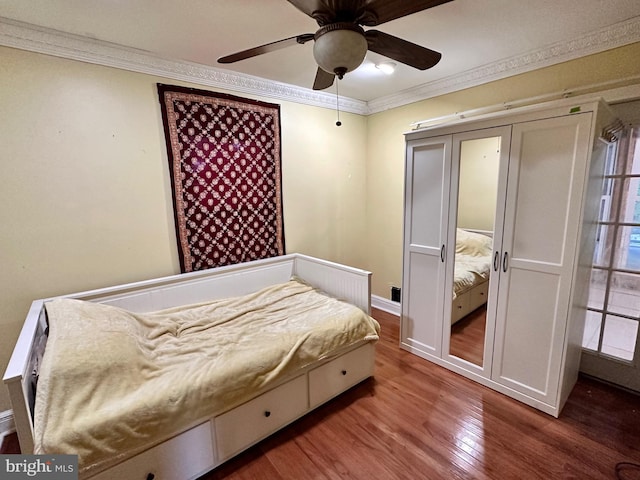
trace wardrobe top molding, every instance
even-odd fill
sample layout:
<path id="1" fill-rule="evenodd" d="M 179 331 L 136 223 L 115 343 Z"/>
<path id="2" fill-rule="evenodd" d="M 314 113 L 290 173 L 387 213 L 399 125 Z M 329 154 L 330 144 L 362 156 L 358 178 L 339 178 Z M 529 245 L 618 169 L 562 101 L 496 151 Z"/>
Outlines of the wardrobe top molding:
<path id="1" fill-rule="evenodd" d="M 596 111 L 600 108 L 611 109 L 601 97 L 591 97 L 583 99 L 570 98 L 503 110 L 467 117 L 462 113 L 460 118 L 442 123 L 412 130 L 404 133 L 406 141 L 411 140 L 455 133 L 462 131 L 471 131 L 477 129 L 489 128 L 529 121 L 534 119 L 555 117 Z"/>

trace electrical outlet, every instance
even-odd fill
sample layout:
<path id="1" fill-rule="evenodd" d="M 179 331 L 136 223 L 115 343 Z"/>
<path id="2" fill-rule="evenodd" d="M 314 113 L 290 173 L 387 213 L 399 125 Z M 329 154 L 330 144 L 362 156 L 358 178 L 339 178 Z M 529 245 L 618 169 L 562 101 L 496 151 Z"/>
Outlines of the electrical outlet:
<path id="1" fill-rule="evenodd" d="M 391 287 L 391 300 L 395 302 L 400 302 L 401 300 L 401 291 L 400 287 Z"/>

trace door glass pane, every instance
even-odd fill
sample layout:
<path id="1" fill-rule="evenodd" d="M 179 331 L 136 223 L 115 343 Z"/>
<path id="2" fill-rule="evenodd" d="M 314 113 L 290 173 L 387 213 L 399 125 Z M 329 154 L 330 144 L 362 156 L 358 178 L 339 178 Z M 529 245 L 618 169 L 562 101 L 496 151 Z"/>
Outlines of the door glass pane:
<path id="1" fill-rule="evenodd" d="M 634 144 L 633 151 L 633 155 L 630 160 L 632 163 L 629 170 L 631 174 L 640 174 L 640 141 L 636 138 Z"/>
<path id="2" fill-rule="evenodd" d="M 606 354 L 629 361 L 633 360 L 634 351 L 638 330 L 638 321 L 615 316 L 613 315 L 607 315 L 605 324 L 602 347 L 601 351 Z"/>
<path id="3" fill-rule="evenodd" d="M 622 169 L 622 162 L 618 162 L 618 159 L 621 158 L 618 152 L 618 141 L 607 146 L 607 151 L 605 161 L 604 175 L 609 176 L 623 173 L 621 171 L 617 171 Z"/>
<path id="4" fill-rule="evenodd" d="M 604 267 L 608 267 L 611 261 L 612 243 L 612 235 L 609 234 L 613 232 L 613 225 L 606 225 L 600 224 L 597 226 L 596 237 L 596 242 L 594 252 L 593 265 Z"/>
<path id="5" fill-rule="evenodd" d="M 609 267 L 611 259 L 611 253 L 614 249 L 614 240 L 615 226 L 609 223 L 615 221 L 615 206 L 617 205 L 620 188 L 623 182 L 619 179 L 605 179 L 603 182 L 603 188 L 599 203 L 598 223 L 596 233 L 593 264 L 598 266 Z"/>
<path id="6" fill-rule="evenodd" d="M 612 275 L 607 308 L 611 312 L 636 317 L 640 316 L 640 275 L 620 272 L 614 272 Z"/>
<path id="7" fill-rule="evenodd" d="M 602 318 L 602 312 L 587 311 L 585 326 L 583 337 L 582 346 L 587 349 L 597 351 L 598 347 L 600 329 Z"/>
<path id="8" fill-rule="evenodd" d="M 624 198 L 620 214 L 620 223 L 640 223 L 640 177 L 632 177 L 626 179 L 624 182 L 623 190 Z"/>
<path id="9" fill-rule="evenodd" d="M 640 226 L 625 226 L 620 228 L 619 226 L 614 268 L 628 270 L 635 270 L 640 272 Z"/>
<path id="10" fill-rule="evenodd" d="M 608 270 L 592 269 L 588 303 L 588 307 L 593 309 L 602 310 L 604 307 L 604 300 Z"/>
<path id="11" fill-rule="evenodd" d="M 610 220 L 610 210 L 611 204 L 610 200 L 612 196 L 613 195 L 614 187 L 615 180 L 611 178 L 604 178 L 603 181 L 601 194 L 603 198 L 610 199 L 606 203 L 602 204 L 608 208 L 600 208 L 600 215 L 599 219 L 602 221 L 606 221 Z"/>

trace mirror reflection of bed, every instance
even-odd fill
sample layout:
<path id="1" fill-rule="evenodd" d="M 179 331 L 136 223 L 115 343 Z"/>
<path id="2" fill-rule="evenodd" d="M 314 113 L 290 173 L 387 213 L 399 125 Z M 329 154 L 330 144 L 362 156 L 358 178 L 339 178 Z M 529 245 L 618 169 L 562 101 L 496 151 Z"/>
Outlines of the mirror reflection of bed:
<path id="1" fill-rule="evenodd" d="M 450 354 L 482 367 L 485 340 L 488 288 L 492 266 L 494 225 L 497 197 L 501 137 L 462 140 L 460 152 L 458 196 L 456 218 L 456 225 L 454 279 L 449 350 Z"/>
<path id="2" fill-rule="evenodd" d="M 457 227 L 456 232 L 456 247 L 454 271 L 454 283 L 451 321 L 450 354 L 458 357 L 477 365 L 482 365 L 484 349 L 488 289 L 490 276 L 493 250 L 491 232 L 472 232 Z"/>

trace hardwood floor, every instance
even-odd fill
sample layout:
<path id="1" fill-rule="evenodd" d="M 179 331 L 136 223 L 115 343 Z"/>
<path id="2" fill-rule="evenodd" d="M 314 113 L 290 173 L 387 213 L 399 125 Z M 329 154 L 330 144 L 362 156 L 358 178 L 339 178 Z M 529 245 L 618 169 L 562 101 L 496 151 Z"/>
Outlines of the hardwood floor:
<path id="1" fill-rule="evenodd" d="M 374 310 L 374 316 L 382 325 L 382 337 L 377 347 L 375 378 L 367 380 L 201 478 L 201 480 L 300 479 L 497 479 L 501 480 L 520 479 L 640 479 L 640 470 L 628 468 L 617 478 L 613 469 L 621 461 L 640 463 L 640 397 L 587 378 L 580 379 L 559 419 L 554 418 L 399 349 L 397 316 Z"/>
<path id="2" fill-rule="evenodd" d="M 19 442 L 18 444 L 17 434 L 13 433 L 5 436 L 0 444 L 0 454 L 20 454 Z"/>

